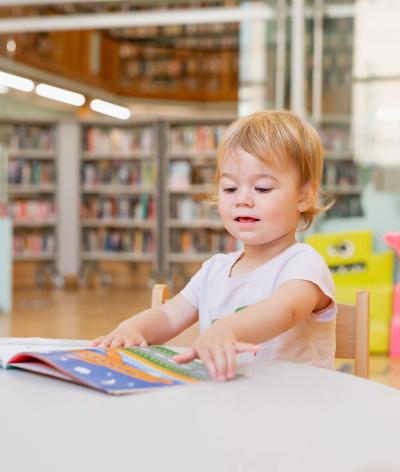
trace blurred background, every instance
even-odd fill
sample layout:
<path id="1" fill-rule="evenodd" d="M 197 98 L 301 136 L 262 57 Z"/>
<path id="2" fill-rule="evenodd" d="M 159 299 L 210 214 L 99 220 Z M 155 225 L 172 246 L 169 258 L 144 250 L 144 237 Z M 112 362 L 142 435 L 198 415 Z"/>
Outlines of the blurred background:
<path id="1" fill-rule="evenodd" d="M 129 315 L 150 305 L 150 290 L 155 282 L 167 282 L 175 293 L 212 253 L 236 250 L 238 244 L 224 231 L 217 214 L 204 199 L 210 193 L 217 144 L 227 125 L 237 117 L 263 109 L 292 109 L 317 128 L 325 148 L 323 189 L 336 197 L 336 204 L 299 238 L 315 246 L 326 259 L 334 275 L 340 302 L 354 302 L 357 289 L 366 288 L 371 292 L 371 346 L 373 379 L 399 386 L 397 357 L 400 353 L 400 297 L 398 259 L 400 249 L 400 61 L 398 57 L 400 0 L 279 0 L 257 1 L 223 0 L 85 0 L 5 0 L 0 3 L 0 336 L 42 336 L 89 339 L 107 331 Z"/>

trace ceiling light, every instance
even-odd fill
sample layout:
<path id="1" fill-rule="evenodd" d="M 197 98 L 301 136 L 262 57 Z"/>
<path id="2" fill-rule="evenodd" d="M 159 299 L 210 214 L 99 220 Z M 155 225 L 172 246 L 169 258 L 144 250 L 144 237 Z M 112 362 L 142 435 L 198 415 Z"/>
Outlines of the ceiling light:
<path id="1" fill-rule="evenodd" d="M 82 106 L 85 102 L 85 97 L 81 94 L 64 89 L 52 86 L 44 83 L 41 83 L 36 86 L 35 91 L 37 95 L 72 105 L 77 106 Z"/>
<path id="2" fill-rule="evenodd" d="M 93 99 L 90 104 L 90 108 L 94 111 L 116 118 L 125 120 L 130 118 L 131 114 L 130 110 L 128 108 L 110 103 L 99 99 Z"/>
<path id="3" fill-rule="evenodd" d="M 9 92 L 9 88 L 1 83 L 0 84 L 0 94 L 5 94 Z"/>
<path id="4" fill-rule="evenodd" d="M 11 53 L 15 53 L 16 49 L 16 42 L 13 40 L 8 40 L 6 44 L 6 46 L 7 52 Z"/>
<path id="5" fill-rule="evenodd" d="M 0 71 L 0 84 L 4 85 L 8 87 L 12 88 L 26 92 L 31 92 L 34 88 L 34 83 L 32 80 L 28 79 L 15 75 Z"/>
<path id="6" fill-rule="evenodd" d="M 400 109 L 392 108 L 394 109 L 382 109 L 377 111 L 375 115 L 378 121 L 400 121 Z"/>

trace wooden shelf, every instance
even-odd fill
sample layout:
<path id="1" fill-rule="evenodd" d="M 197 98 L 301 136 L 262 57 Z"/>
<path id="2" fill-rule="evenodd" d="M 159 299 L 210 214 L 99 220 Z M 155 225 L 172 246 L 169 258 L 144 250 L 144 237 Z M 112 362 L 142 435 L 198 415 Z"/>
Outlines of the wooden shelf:
<path id="1" fill-rule="evenodd" d="M 126 252 L 111 252 L 101 251 L 95 252 L 89 251 L 85 251 L 81 253 L 82 260 L 87 261 L 105 261 L 128 262 L 152 262 L 154 258 L 153 254 Z"/>
<path id="2" fill-rule="evenodd" d="M 170 219 L 167 223 L 169 228 L 202 228 L 215 229 L 219 230 L 220 229 L 224 229 L 223 223 L 219 220 L 209 220 L 211 219 L 203 220 L 188 220 L 186 221 L 174 219 Z"/>
<path id="3" fill-rule="evenodd" d="M 171 253 L 169 254 L 168 254 L 167 258 L 170 263 L 200 263 L 205 261 L 213 255 L 208 253 L 200 254 L 185 254 Z"/>
<path id="4" fill-rule="evenodd" d="M 125 194 L 133 195 L 148 194 L 154 194 L 155 190 L 154 186 L 128 185 L 114 185 L 100 184 L 98 185 L 84 185 L 81 187 L 82 193 L 87 194 L 101 194 L 114 195 Z"/>
<path id="5" fill-rule="evenodd" d="M 353 160 L 353 154 L 350 150 L 346 151 L 325 150 L 325 156 L 324 156 L 326 160 L 338 160 L 336 161 L 345 160 Z"/>
<path id="6" fill-rule="evenodd" d="M 13 256 L 13 260 L 17 262 L 23 261 L 30 262 L 50 261 L 54 260 L 55 256 L 53 253 L 48 254 L 48 253 L 37 254 L 33 253 L 26 253 L 24 254 L 18 254 Z"/>
<path id="7" fill-rule="evenodd" d="M 142 160 L 151 159 L 154 154 L 151 152 L 144 152 L 146 151 L 141 152 L 139 151 L 130 153 L 96 152 L 91 152 L 87 151 L 82 153 L 82 160 L 90 161 L 103 160 Z"/>
<path id="8" fill-rule="evenodd" d="M 196 159 L 194 160 L 201 159 L 210 159 L 215 160 L 217 151 L 215 150 L 207 150 L 203 151 L 191 150 L 184 151 L 186 150 L 182 150 L 178 151 L 172 151 L 169 155 L 169 159 L 172 160 L 177 160 Z"/>
<path id="9" fill-rule="evenodd" d="M 53 160 L 57 157 L 54 151 L 41 150 L 33 149 L 9 149 L 9 158 L 12 159 L 38 160 Z"/>
<path id="10" fill-rule="evenodd" d="M 156 223 L 152 220 L 144 220 L 109 218 L 84 218 L 80 221 L 83 227 L 110 227 L 127 228 L 150 229 L 154 229 Z"/>
<path id="11" fill-rule="evenodd" d="M 356 195 L 361 193 L 362 191 L 362 186 L 356 185 L 343 186 L 337 185 L 325 185 L 323 187 L 325 191 L 339 195 Z"/>
<path id="12" fill-rule="evenodd" d="M 172 194 L 202 194 L 215 193 L 216 191 L 216 186 L 212 185 L 204 184 L 205 185 L 199 184 L 192 184 L 194 185 L 190 185 L 190 187 L 186 188 L 179 188 L 175 189 L 173 188 L 169 188 L 169 192 Z"/>
<path id="13" fill-rule="evenodd" d="M 34 220 L 13 220 L 13 227 L 16 228 L 35 228 L 48 227 L 52 227 L 56 225 L 56 220 L 54 219 L 45 219 L 41 220 L 37 219 L 32 219 Z"/>
<path id="14" fill-rule="evenodd" d="M 54 193 L 56 188 L 55 184 L 40 184 L 36 185 L 16 184 L 9 184 L 8 189 L 9 193 L 14 195 L 35 194 L 45 194 Z"/>

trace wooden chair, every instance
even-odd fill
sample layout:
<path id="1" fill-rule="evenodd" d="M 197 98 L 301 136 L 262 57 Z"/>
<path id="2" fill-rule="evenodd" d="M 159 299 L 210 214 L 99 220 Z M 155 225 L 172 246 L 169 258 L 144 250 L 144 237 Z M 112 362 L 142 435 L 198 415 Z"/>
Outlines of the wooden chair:
<path id="1" fill-rule="evenodd" d="M 338 304 L 338 309 L 336 323 L 336 357 L 340 359 L 354 359 L 354 374 L 361 377 L 368 378 L 369 374 L 369 292 L 365 291 L 358 291 L 356 297 L 356 304 Z M 198 322 L 170 341 L 166 344 L 181 346 L 189 346 L 191 342 L 199 332 Z M 169 297 L 169 290 L 167 285 L 163 284 L 158 284 L 153 287 L 151 307 L 157 307 L 164 303 Z"/>
<path id="2" fill-rule="evenodd" d="M 338 304 L 338 308 L 336 324 L 336 358 L 343 359 L 354 359 L 354 374 L 361 377 L 369 378 L 369 291 L 358 291 L 356 297 L 356 301 L 355 305 L 349 304 Z"/>

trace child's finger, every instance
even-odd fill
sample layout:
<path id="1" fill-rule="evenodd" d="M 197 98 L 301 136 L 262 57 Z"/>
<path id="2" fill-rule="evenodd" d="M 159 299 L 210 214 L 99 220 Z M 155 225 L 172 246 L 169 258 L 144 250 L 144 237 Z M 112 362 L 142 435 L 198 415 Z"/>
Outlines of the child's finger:
<path id="1" fill-rule="evenodd" d="M 198 349 L 197 351 L 197 355 L 201 360 L 207 368 L 209 372 L 212 379 L 214 380 L 218 380 L 215 363 L 213 357 L 210 352 L 207 348 L 202 348 L 204 349 Z"/>
<path id="2" fill-rule="evenodd" d="M 229 343 L 230 344 L 225 345 L 224 347 L 227 363 L 227 367 L 226 371 L 227 379 L 231 379 L 235 378 L 236 370 L 236 353 L 235 346 Z"/>
<path id="3" fill-rule="evenodd" d="M 123 347 L 124 345 L 124 339 L 120 336 L 115 336 L 111 343 L 109 345 L 110 348 L 114 348 Z"/>
<path id="4" fill-rule="evenodd" d="M 241 353 L 248 352 L 252 353 L 256 355 L 260 348 L 260 346 L 256 344 L 240 342 L 235 342 L 235 347 L 236 353 Z"/>
<path id="5" fill-rule="evenodd" d="M 105 348 L 109 347 L 114 338 L 114 335 L 110 334 L 108 335 L 103 337 L 102 341 L 100 342 L 99 347 Z"/>
<path id="6" fill-rule="evenodd" d="M 196 352 L 193 348 L 189 348 L 184 352 L 175 356 L 173 356 L 173 360 L 178 363 L 184 363 L 189 362 L 197 358 L 198 357 Z"/>
<path id="7" fill-rule="evenodd" d="M 217 380 L 221 381 L 225 381 L 227 376 L 227 362 L 226 355 L 225 351 L 221 345 L 219 345 L 214 348 L 212 353 L 215 367 L 216 371 Z"/>
<path id="8" fill-rule="evenodd" d="M 90 345 L 94 347 L 97 346 L 101 343 L 104 338 L 104 336 L 101 336 L 91 341 Z"/>

